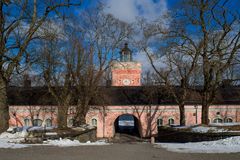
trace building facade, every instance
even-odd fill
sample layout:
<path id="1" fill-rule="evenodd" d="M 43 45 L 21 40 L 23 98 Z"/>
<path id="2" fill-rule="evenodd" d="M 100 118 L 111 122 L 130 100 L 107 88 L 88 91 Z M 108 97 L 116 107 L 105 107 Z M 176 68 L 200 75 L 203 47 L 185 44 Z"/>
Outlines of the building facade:
<path id="1" fill-rule="evenodd" d="M 179 125 L 179 109 L 177 104 L 163 96 L 161 90 L 154 91 L 157 87 L 156 86 L 150 87 L 141 86 L 141 73 L 142 71 L 140 62 L 134 62 L 132 58 L 132 54 L 126 43 L 125 46 L 120 53 L 121 56 L 120 61 L 116 61 L 111 64 L 112 87 L 108 88 L 104 88 L 104 97 L 105 102 L 101 104 L 93 104 L 86 116 L 86 122 L 97 127 L 97 137 L 113 137 L 117 131 L 119 126 L 119 117 L 126 115 L 131 115 L 134 119 L 134 125 L 141 137 L 150 137 L 156 135 L 158 126 L 173 125 Z M 19 105 L 16 103 L 9 106 L 10 121 L 9 122 L 12 127 L 19 126 L 47 126 L 45 127 L 57 126 L 57 115 L 59 106 L 47 104 L 43 105 L 34 104 L 30 105 Z M 240 122 L 240 88 L 238 87 L 222 88 L 218 93 L 216 103 L 210 107 L 209 112 L 210 123 L 236 123 Z M 201 106 L 199 102 L 195 101 L 198 97 L 191 93 L 189 94 L 189 102 L 187 102 L 185 107 L 186 125 L 195 125 L 201 123 Z M 70 128 L 72 126 L 74 111 L 74 106 L 71 106 L 68 112 L 68 124 Z"/>

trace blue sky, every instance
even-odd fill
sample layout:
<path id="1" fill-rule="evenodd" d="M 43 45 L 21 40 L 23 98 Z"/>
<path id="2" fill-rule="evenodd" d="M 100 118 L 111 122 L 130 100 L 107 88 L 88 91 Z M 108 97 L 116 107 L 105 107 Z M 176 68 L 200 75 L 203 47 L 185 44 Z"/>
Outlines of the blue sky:
<path id="1" fill-rule="evenodd" d="M 179 7 L 176 4 L 180 2 L 180 0 L 83 0 L 83 3 L 80 8 L 76 9 L 70 8 L 70 12 L 68 8 L 66 12 L 66 13 L 70 13 L 79 14 L 79 11 L 84 10 L 88 8 L 94 8 L 98 3 L 99 2 L 103 2 L 105 6 L 104 12 L 112 14 L 115 17 L 121 20 L 129 23 L 133 23 L 136 21 L 136 17 L 141 17 L 149 20 L 153 20 L 160 17 L 166 13 L 167 11 L 171 11 L 174 7 Z M 240 13 L 240 0 L 229 0 L 230 2 L 228 7 L 232 10 L 238 10 Z M 146 63 L 146 58 L 144 55 L 138 54 L 138 56 L 134 58 L 138 60 Z"/>
<path id="2" fill-rule="evenodd" d="M 122 20 L 125 20 L 130 21 L 136 18 L 133 16 L 143 16 L 143 17 L 152 19 L 153 17 L 158 15 L 165 11 L 170 10 L 173 8 L 178 6 L 177 4 L 181 1 L 179 0 L 83 0 L 83 4 L 81 8 L 87 8 L 95 6 L 98 2 L 102 2 L 104 3 L 106 7 L 106 11 L 114 15 Z M 228 5 L 229 9 L 234 10 L 239 10 L 240 4 L 240 0 L 229 0 Z"/>
<path id="3" fill-rule="evenodd" d="M 134 23 L 136 21 L 136 17 L 139 17 L 147 19 L 151 21 L 151 20 L 155 20 L 157 18 L 161 18 L 166 12 L 170 11 L 174 8 L 178 8 L 179 7 L 178 3 L 182 2 L 179 0 L 101 0 L 105 5 L 105 7 L 104 11 L 113 15 L 114 17 L 126 22 L 130 23 Z M 240 13 L 240 0 L 229 0 L 228 7 L 231 10 L 236 10 Z M 141 62 L 146 66 L 143 68 L 151 68 L 150 64 L 147 64 L 145 54 L 141 53 L 138 53 L 137 56 L 135 55 L 134 59 Z M 88 8 L 94 7 L 99 1 L 99 0 L 85 0 L 85 1 L 82 7 L 83 9 Z"/>
<path id="4" fill-rule="evenodd" d="M 104 4 L 106 13 L 109 13 L 122 20 L 130 23 L 136 20 L 136 17 L 143 17 L 152 20 L 163 13 L 164 12 L 175 3 L 176 0 L 167 2 L 167 0 L 100 0 L 102 1 L 96 0 L 84 0 L 81 8 L 89 8 L 93 7 L 99 2 L 105 3 Z"/>

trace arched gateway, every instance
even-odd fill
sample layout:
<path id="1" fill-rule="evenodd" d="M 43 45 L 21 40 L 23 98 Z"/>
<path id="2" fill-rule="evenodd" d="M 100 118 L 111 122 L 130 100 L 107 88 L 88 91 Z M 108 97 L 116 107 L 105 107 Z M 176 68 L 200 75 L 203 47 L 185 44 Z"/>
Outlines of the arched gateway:
<path id="1" fill-rule="evenodd" d="M 123 133 L 135 136 L 140 136 L 139 128 L 141 127 L 139 121 L 134 115 L 128 114 L 124 114 L 122 115 L 121 115 L 117 118 L 116 119 L 114 123 L 115 134 L 116 133 Z"/>
<path id="2" fill-rule="evenodd" d="M 164 125 L 168 125 L 168 120 L 170 115 L 174 120 L 174 123 L 179 123 L 179 115 L 178 108 L 175 106 L 160 106 L 132 105 L 134 106 L 126 105 L 115 105 L 111 106 L 96 106 L 91 109 L 88 113 L 86 119 L 87 123 L 91 124 L 92 120 L 95 119 L 97 120 L 97 136 L 100 137 L 114 137 L 115 133 L 120 131 L 119 130 L 119 124 L 123 123 L 125 122 L 119 122 L 120 117 L 124 115 L 130 115 L 133 117 L 130 121 L 129 123 L 134 126 L 133 130 L 135 134 L 138 133 L 140 137 L 146 137 L 156 136 L 157 132 L 158 124 L 158 120 L 161 116 L 163 126 Z"/>

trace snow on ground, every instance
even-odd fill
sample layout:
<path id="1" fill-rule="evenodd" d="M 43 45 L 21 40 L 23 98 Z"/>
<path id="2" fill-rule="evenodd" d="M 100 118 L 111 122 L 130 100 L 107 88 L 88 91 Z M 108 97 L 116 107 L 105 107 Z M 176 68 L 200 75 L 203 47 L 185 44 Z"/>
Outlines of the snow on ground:
<path id="1" fill-rule="evenodd" d="M 24 138 L 27 133 L 24 131 L 22 132 L 18 132 L 14 134 L 8 133 L 9 132 L 5 132 L 1 134 L 0 135 L 0 148 L 23 148 L 28 146 L 24 144 L 20 144 L 21 141 L 25 139 Z"/>
<path id="2" fill-rule="evenodd" d="M 109 143 L 107 143 L 103 140 L 100 140 L 95 142 L 91 142 L 89 141 L 85 143 L 82 143 L 77 140 L 64 139 L 61 139 L 57 140 L 50 140 L 44 141 L 44 144 L 49 145 L 63 147 L 77 146 L 96 145 L 109 145 Z"/>
<path id="3" fill-rule="evenodd" d="M 213 126 L 233 126 L 240 125 L 240 123 L 236 122 L 231 122 L 233 123 L 211 123 L 208 125 Z"/>
<path id="4" fill-rule="evenodd" d="M 91 142 L 89 141 L 85 143 L 82 143 L 77 140 L 64 139 L 54 140 L 48 140 L 43 142 L 45 143 L 41 144 L 21 144 L 22 140 L 23 141 L 27 134 L 27 132 L 28 131 L 24 130 L 21 132 L 17 132 L 13 134 L 11 133 L 5 132 L 1 134 L 0 135 L 0 148 L 13 148 L 13 149 L 17 148 L 21 148 L 30 147 L 36 145 L 46 145 L 64 147 L 76 146 L 91 145 L 110 145 L 104 140 L 100 140 L 95 142 Z"/>
<path id="5" fill-rule="evenodd" d="M 192 132 L 203 133 L 209 133 L 207 132 L 216 133 L 229 132 L 233 133 L 231 132 L 240 132 L 240 131 L 236 130 L 235 131 L 233 130 L 223 129 L 225 128 L 220 128 L 221 126 L 228 127 L 226 126 L 231 126 L 240 125 L 240 123 L 232 123 L 234 124 L 230 123 L 226 124 L 225 122 L 225 124 L 221 123 L 222 124 L 211 124 L 208 126 L 201 126 L 197 125 L 193 126 L 174 126 L 173 129 L 191 129 Z"/>
<path id="6" fill-rule="evenodd" d="M 210 127 L 200 126 L 196 126 L 198 127 L 194 127 L 190 130 L 192 130 L 192 132 L 205 133 L 210 132 L 214 133 L 223 132 L 227 132 L 229 131 L 225 129 L 221 129 L 214 127 Z"/>
<path id="7" fill-rule="evenodd" d="M 31 127 L 26 130 L 31 131 L 37 131 L 50 130 L 54 129 L 54 127 L 43 127 L 33 126 L 35 127 Z"/>
<path id="8" fill-rule="evenodd" d="M 165 148 L 169 151 L 187 153 L 231 153 L 240 152 L 240 136 L 236 136 L 238 137 L 232 137 L 215 141 L 193 142 L 195 143 L 156 143 L 155 147 L 160 148 L 158 147 Z"/>
<path id="9" fill-rule="evenodd" d="M 27 145 L 23 144 L 19 144 L 8 142 L 9 141 L 0 140 L 0 148 L 13 148 L 14 149 L 18 148 L 22 148 L 29 147 Z"/>

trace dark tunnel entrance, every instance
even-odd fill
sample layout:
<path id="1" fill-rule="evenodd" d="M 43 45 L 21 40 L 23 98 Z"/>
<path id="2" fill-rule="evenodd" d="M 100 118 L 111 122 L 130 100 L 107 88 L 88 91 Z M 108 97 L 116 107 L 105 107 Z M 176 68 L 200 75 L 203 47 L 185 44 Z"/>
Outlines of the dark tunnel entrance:
<path id="1" fill-rule="evenodd" d="M 120 116 L 115 120 L 114 124 L 115 128 L 115 133 L 122 133 L 134 136 L 140 137 L 139 128 L 139 124 L 138 119 L 134 116 L 129 114 L 125 114 Z"/>

